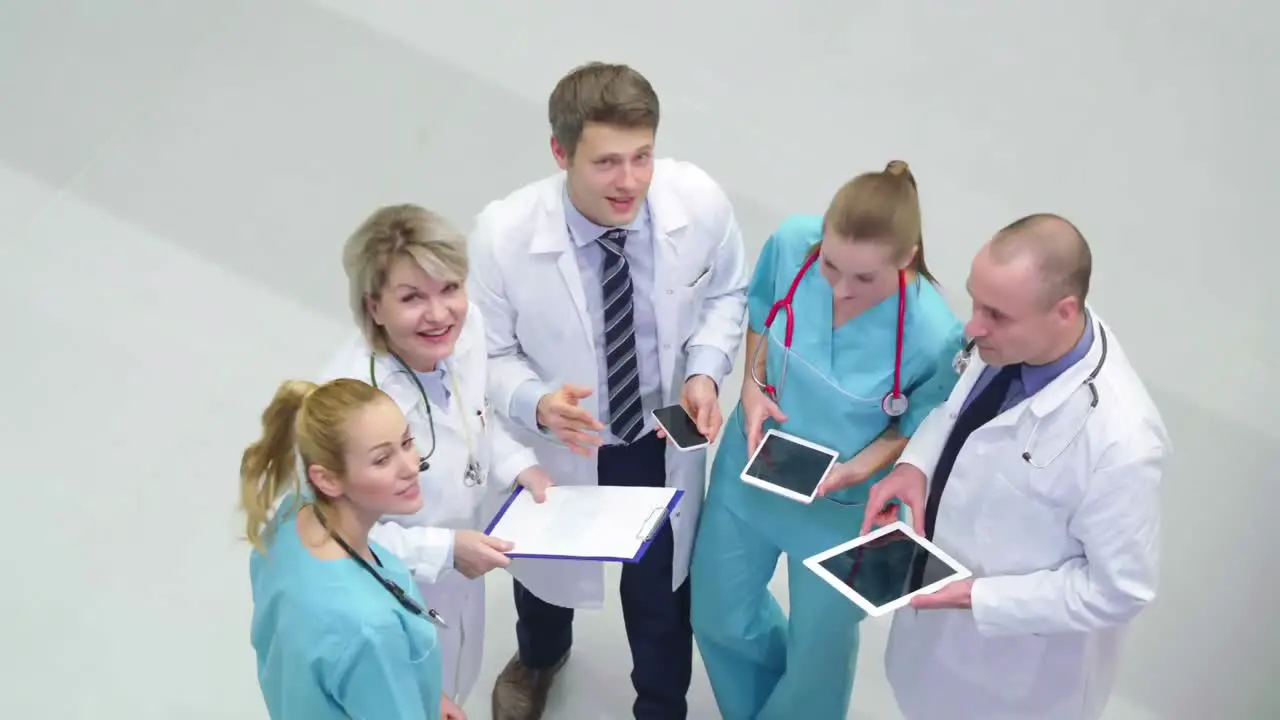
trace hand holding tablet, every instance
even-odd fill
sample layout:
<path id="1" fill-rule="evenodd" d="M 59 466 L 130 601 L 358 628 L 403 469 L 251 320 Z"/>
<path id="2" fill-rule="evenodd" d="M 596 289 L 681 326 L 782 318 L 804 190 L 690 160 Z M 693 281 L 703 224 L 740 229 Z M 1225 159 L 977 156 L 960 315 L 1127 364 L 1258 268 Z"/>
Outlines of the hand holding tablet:
<path id="1" fill-rule="evenodd" d="M 924 610 L 931 609 L 967 609 L 972 607 L 972 590 L 974 579 L 970 577 L 952 582 L 931 593 L 920 592 L 913 595 L 910 600 L 910 606 L 916 609 Z"/>
<path id="2" fill-rule="evenodd" d="M 915 533 L 909 526 L 901 522 L 893 522 L 874 531 L 804 559 L 805 566 L 872 617 L 882 616 L 910 603 L 918 607 L 964 607 L 958 603 L 968 599 L 968 583 L 959 583 L 972 577 L 970 572 L 928 540 Z M 957 588 L 948 593 L 953 584 Z"/>
<path id="3" fill-rule="evenodd" d="M 807 505 L 813 501 L 824 479 L 838 461 L 838 453 L 834 450 L 816 444 L 775 429 L 769 429 L 740 476 L 745 483 Z"/>

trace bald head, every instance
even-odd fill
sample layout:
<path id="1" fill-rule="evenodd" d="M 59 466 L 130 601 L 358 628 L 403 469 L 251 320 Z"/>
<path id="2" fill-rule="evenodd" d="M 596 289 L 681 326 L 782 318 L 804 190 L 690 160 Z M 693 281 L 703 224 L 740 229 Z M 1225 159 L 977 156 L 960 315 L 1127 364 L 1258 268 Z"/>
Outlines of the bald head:
<path id="1" fill-rule="evenodd" d="M 1046 302 L 1055 303 L 1064 298 L 1075 297 L 1082 308 L 1088 295 L 1092 266 L 1092 258 L 1088 243 L 1078 229 L 1069 221 L 1057 215 L 1042 213 L 1026 216 L 1001 229 L 987 245 L 991 258 L 1001 265 L 1021 259 L 1030 262 L 1041 280 Z"/>

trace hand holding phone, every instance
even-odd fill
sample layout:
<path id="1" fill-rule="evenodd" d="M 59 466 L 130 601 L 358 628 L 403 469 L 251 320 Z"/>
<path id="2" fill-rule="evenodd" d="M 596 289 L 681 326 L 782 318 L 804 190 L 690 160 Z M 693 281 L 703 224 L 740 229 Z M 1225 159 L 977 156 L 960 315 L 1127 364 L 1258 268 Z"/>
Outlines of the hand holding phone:
<path id="1" fill-rule="evenodd" d="M 678 450 L 689 451 L 705 447 L 710 444 L 710 439 L 700 433 L 694 420 L 681 405 L 677 404 L 656 410 L 652 414 L 655 421 L 663 433 Z"/>

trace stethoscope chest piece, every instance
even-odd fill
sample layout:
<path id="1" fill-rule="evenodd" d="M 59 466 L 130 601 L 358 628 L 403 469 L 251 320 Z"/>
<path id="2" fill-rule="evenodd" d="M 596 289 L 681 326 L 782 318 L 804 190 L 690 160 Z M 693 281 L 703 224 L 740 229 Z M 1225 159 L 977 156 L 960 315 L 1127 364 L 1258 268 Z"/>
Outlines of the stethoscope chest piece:
<path id="1" fill-rule="evenodd" d="M 908 408 L 909 404 L 908 398 L 903 394 L 895 394 L 891 392 L 884 396 L 882 403 L 882 409 L 889 417 L 899 417 L 905 414 Z"/>
<path id="2" fill-rule="evenodd" d="M 469 459 L 464 475 L 464 485 L 467 487 L 476 487 L 484 484 L 484 478 L 480 464 L 473 459 Z"/>
<path id="3" fill-rule="evenodd" d="M 963 349 L 956 354 L 953 360 L 953 368 L 957 374 L 961 375 L 965 373 L 969 365 L 971 351 L 967 349 Z"/>

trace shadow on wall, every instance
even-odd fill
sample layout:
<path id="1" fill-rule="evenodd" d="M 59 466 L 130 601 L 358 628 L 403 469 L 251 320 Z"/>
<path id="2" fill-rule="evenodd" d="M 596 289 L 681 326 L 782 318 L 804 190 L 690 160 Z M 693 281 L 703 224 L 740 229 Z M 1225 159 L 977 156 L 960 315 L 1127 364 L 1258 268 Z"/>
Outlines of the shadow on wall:
<path id="1" fill-rule="evenodd" d="M 1163 532 L 1160 591 L 1156 600 L 1134 626 L 1122 656 L 1118 689 L 1129 699 L 1170 719 L 1276 717 L 1280 702 L 1273 669 L 1280 666 L 1280 622 L 1275 621 L 1275 608 L 1280 606 L 1280 558 L 1262 548 L 1275 546 L 1275 508 L 1280 507 L 1280 492 L 1275 484 L 1260 481 L 1280 467 L 1280 453 L 1264 436 L 1227 417 L 1213 415 L 1166 392 L 1152 390 L 1172 437 L 1174 453 L 1163 487 Z M 1224 466 L 1251 478 L 1223 478 Z M 1231 688 L 1250 688 L 1253 692 L 1243 695 L 1227 694 Z M 1243 648 L 1253 656 L 1240 657 Z"/>
<path id="2" fill-rule="evenodd" d="M 554 171 L 544 106 L 532 103 L 360 25 L 316 8 L 256 6 L 254 23 L 234 23 L 195 53 L 176 88 L 147 110 L 95 166 L 68 189 L 159 237 L 169 238 L 218 265 L 337 319 L 347 320 L 339 249 L 346 236 L 378 205 L 413 201 L 443 213 L 465 231 L 484 204 Z M 748 263 L 781 216 L 734 196 L 740 222 L 750 240 Z M 56 187 L 62 175 L 12 154 L 1 159 Z"/>

